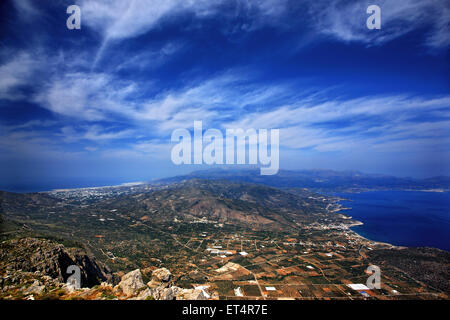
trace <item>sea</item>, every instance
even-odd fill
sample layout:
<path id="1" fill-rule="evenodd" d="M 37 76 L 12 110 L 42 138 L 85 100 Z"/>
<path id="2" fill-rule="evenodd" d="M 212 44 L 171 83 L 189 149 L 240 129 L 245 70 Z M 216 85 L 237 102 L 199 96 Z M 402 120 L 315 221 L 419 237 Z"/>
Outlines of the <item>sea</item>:
<path id="1" fill-rule="evenodd" d="M 340 211 L 344 214 L 351 216 L 356 220 L 363 221 L 363 225 L 352 227 L 352 230 L 364 237 L 374 241 L 384 242 L 399 246 L 418 247 L 433 247 L 450 251 L 450 192 L 395 191 L 372 191 L 357 193 L 340 193 L 334 194 L 347 200 L 340 201 L 341 205 L 352 209 Z"/>
<path id="2" fill-rule="evenodd" d="M 66 179 L 62 180 L 58 179 L 34 182 L 35 181 L 21 181 L 16 183 L 12 183 L 9 181 L 0 181 L 0 190 L 4 191 L 20 193 L 26 193 L 50 191 L 57 189 L 64 189 L 87 188 L 95 187 L 114 186 L 123 185 L 121 184 L 133 182 L 134 181 L 126 178 L 121 179 L 111 178 L 98 179 L 80 178 L 74 178 L 70 179 Z M 137 182 L 141 180 L 133 180 Z"/>

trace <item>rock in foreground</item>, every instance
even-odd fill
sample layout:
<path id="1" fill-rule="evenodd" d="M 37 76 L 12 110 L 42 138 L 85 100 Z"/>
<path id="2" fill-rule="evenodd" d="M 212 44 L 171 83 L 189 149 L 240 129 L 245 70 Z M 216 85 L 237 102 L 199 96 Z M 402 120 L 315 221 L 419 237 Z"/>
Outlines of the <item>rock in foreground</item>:
<path id="1" fill-rule="evenodd" d="M 143 280 L 141 270 L 137 269 L 123 275 L 118 285 L 114 286 L 117 278 L 111 272 L 108 267 L 96 261 L 94 257 L 87 254 L 80 249 L 66 248 L 62 245 L 49 240 L 30 238 L 19 239 L 3 241 L 0 245 L 0 299 L 22 299 L 31 300 L 54 299 L 101 300 L 201 300 L 209 298 L 209 294 L 203 290 L 193 289 L 185 289 L 173 286 L 173 278 L 171 272 L 165 268 L 156 269 L 152 272 L 151 281 L 146 285 Z M 73 264 L 79 267 L 81 272 L 81 288 L 77 288 L 72 285 L 66 283 L 69 276 L 66 269 Z"/>

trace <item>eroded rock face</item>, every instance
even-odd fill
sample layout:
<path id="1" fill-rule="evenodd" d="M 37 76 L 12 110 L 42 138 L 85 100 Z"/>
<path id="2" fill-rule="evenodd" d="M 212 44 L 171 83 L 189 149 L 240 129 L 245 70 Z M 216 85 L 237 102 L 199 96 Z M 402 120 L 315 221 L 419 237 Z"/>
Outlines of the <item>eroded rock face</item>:
<path id="1" fill-rule="evenodd" d="M 119 286 L 125 295 L 130 296 L 137 295 L 140 290 L 145 287 L 145 285 L 142 279 L 142 275 L 140 269 L 135 270 L 128 273 L 123 276 L 121 281 L 119 284 Z"/>
<path id="2" fill-rule="evenodd" d="M 71 274 L 67 274 L 67 268 L 72 265 L 76 265 L 80 268 L 81 276 L 81 287 L 91 287 L 99 284 L 104 281 L 113 281 L 114 278 L 109 268 L 96 261 L 94 257 L 90 256 L 80 248 L 66 248 L 62 245 L 49 240 L 30 238 L 23 238 L 2 242 L 0 245 L 0 260 L 4 269 L 15 270 L 21 270 L 25 272 L 39 272 L 60 282 L 64 283 Z"/>
<path id="3" fill-rule="evenodd" d="M 95 258 L 89 256 L 78 249 L 68 248 L 49 240 L 26 238 L 22 239 L 0 242 L 0 294 L 9 299 L 41 299 L 45 297 L 53 299 L 72 298 L 91 300 L 96 299 L 107 300 L 204 300 L 209 298 L 209 294 L 201 289 L 185 289 L 174 286 L 172 273 L 166 268 L 157 269 L 153 271 L 151 281 L 146 285 L 144 284 L 141 271 L 137 269 L 122 276 L 121 281 L 114 287 L 114 282 L 107 280 L 114 276 L 106 271 L 106 267 L 96 263 Z M 76 265 L 80 267 L 82 280 L 82 288 L 76 288 L 72 285 L 65 283 L 69 275 L 65 273 L 69 265 Z"/>

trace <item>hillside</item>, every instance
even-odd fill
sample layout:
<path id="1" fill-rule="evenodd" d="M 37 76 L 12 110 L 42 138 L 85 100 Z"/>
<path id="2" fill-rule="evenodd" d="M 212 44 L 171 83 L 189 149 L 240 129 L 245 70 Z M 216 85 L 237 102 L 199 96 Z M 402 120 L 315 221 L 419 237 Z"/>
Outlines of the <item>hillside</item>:
<path id="1" fill-rule="evenodd" d="M 412 277 L 435 288 L 437 288 L 446 292 L 450 292 L 450 284 L 448 280 L 450 277 L 450 252 L 445 251 L 433 248 L 401 248 L 397 249 L 391 249 L 379 250 L 368 254 L 371 260 L 382 268 L 385 266 L 393 266 L 403 271 Z"/>
<path id="2" fill-rule="evenodd" d="M 165 189 L 152 192 L 121 196 L 98 203 L 98 208 L 105 209 L 113 207 L 119 210 L 130 210 L 136 218 L 157 222 L 176 220 L 188 222 L 201 219 L 221 223 L 236 224 L 266 229 L 288 227 L 295 227 L 296 222 L 313 220 L 324 212 L 325 204 L 321 201 L 266 186 L 246 183 L 235 183 L 227 181 L 214 181 L 194 179 L 172 184 Z"/>

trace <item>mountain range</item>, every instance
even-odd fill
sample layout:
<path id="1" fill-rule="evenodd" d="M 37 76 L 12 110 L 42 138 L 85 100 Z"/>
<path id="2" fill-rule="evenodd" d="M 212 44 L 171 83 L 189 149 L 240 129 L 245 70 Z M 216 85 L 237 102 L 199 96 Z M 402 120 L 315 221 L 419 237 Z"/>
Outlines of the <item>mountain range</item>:
<path id="1" fill-rule="evenodd" d="M 358 171 L 311 170 L 300 170 L 296 171 L 286 170 L 281 170 L 275 175 L 260 175 L 259 169 L 235 169 L 215 168 L 215 169 L 195 171 L 189 174 L 158 180 L 164 183 L 181 181 L 194 178 L 214 180 L 225 180 L 263 184 L 279 188 L 306 188 L 317 191 L 334 192 L 355 192 L 371 190 L 432 190 L 437 189 L 450 190 L 450 177 L 446 176 L 440 176 L 422 179 L 407 177 L 397 177 L 388 175 L 363 173 Z"/>

